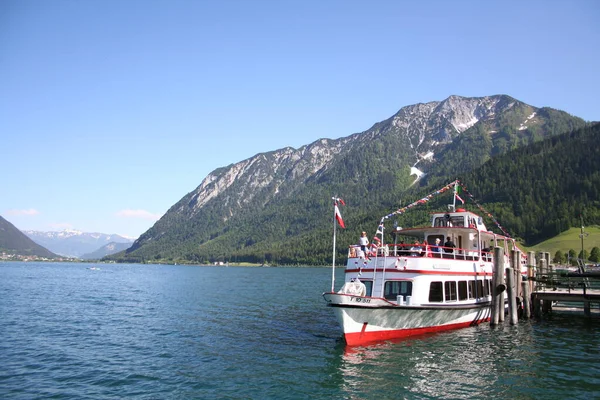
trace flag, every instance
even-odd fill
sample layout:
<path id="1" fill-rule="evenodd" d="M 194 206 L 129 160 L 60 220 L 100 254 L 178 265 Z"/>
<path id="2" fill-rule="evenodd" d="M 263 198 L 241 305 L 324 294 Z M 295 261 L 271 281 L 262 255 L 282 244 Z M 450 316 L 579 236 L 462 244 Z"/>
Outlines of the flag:
<path id="1" fill-rule="evenodd" d="M 337 221 L 342 228 L 345 228 L 345 225 L 338 207 L 338 206 L 336 201 L 334 206 L 335 210 L 335 217 Z"/>
<path id="2" fill-rule="evenodd" d="M 381 223 L 378 227 L 377 232 L 376 230 L 376 235 L 379 234 L 381 234 L 382 236 L 384 229 L 384 225 L 382 224 Z"/>
<path id="3" fill-rule="evenodd" d="M 463 204 L 465 204 L 465 201 L 459 196 L 460 186 L 457 186 L 455 193 L 455 195 L 456 199 L 457 199 Z"/>

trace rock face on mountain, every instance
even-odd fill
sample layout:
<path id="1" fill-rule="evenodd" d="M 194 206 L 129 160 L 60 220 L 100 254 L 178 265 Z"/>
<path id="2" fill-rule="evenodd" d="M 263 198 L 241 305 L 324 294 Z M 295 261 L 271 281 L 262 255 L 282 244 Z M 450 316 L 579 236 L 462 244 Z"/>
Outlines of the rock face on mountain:
<path id="1" fill-rule="evenodd" d="M 243 257 L 257 249 L 269 251 L 269 240 L 314 240 L 315 230 L 323 227 L 323 215 L 327 215 L 328 199 L 334 194 L 349 197 L 353 204 L 362 205 L 377 203 L 379 192 L 400 193 L 421 176 L 450 176 L 476 168 L 493 156 L 546 137 L 585 126 L 585 122 L 560 111 L 531 106 L 505 95 L 475 98 L 452 96 L 444 100 L 402 107 L 393 117 L 375 124 L 370 130 L 338 139 L 320 139 L 298 149 L 286 148 L 260 154 L 232 165 L 217 169 L 204 178 L 199 186 L 180 200 L 148 231 L 142 235 L 122 257 L 130 261 L 138 261 L 149 258 L 168 259 L 179 257 L 189 260 L 206 261 L 235 254 Z"/>

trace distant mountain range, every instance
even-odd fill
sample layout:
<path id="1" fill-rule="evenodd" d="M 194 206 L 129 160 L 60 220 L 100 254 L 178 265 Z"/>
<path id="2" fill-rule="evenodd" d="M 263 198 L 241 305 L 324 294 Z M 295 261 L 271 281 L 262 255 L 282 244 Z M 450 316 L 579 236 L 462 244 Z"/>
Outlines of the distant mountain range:
<path id="1" fill-rule="evenodd" d="M 33 256 L 53 259 L 58 257 L 58 256 L 42 246 L 36 243 L 19 230 L 12 224 L 0 216 L 0 253 L 14 254 L 24 256 Z"/>
<path id="2" fill-rule="evenodd" d="M 478 171 L 481 167 L 497 157 L 552 137 L 591 126 L 583 120 L 558 110 L 531 106 L 506 95 L 472 98 L 451 96 L 447 99 L 403 107 L 395 115 L 365 131 L 338 139 L 321 139 L 296 149 L 290 147 L 263 153 L 231 165 L 216 169 L 203 179 L 199 186 L 170 208 L 162 218 L 127 250 L 109 258 L 120 261 L 143 262 L 150 260 L 209 262 L 220 260 L 241 260 L 259 262 L 326 264 L 330 259 L 331 197 L 336 195 L 344 198 L 349 206 L 342 210 L 347 216 L 349 229 L 339 233 L 342 241 L 355 241 L 354 237 L 343 238 L 344 234 L 355 234 L 379 217 L 425 190 L 425 185 L 438 182 L 449 182 L 460 176 Z M 490 181 L 507 178 L 494 171 L 485 178 Z M 517 233 L 528 235 L 527 227 Z M 545 179 L 542 175 L 533 179 Z"/>
<path id="3" fill-rule="evenodd" d="M 117 249 L 115 253 L 129 247 L 135 240 L 114 234 L 92 233 L 88 233 L 75 230 L 66 230 L 62 231 L 44 232 L 27 230 L 22 232 L 36 243 L 48 249 L 57 254 L 68 257 L 81 258 L 86 254 L 85 258 L 95 258 L 86 256 L 93 253 L 98 252 L 107 253 L 102 256 L 111 254 L 110 246 L 105 247 L 112 243 L 117 244 L 111 249 Z M 127 245 L 126 247 L 121 245 Z"/>

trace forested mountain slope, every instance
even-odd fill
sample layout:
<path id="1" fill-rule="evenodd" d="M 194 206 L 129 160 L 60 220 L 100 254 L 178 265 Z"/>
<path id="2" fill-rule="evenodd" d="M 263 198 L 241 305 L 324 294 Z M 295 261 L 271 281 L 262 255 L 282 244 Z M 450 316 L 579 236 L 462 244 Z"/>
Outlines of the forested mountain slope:
<path id="1" fill-rule="evenodd" d="M 8 254 L 12 254 L 26 256 L 35 256 L 49 258 L 59 257 L 45 248 L 35 243 L 8 221 L 0 216 L 0 253 L 4 252 Z"/>

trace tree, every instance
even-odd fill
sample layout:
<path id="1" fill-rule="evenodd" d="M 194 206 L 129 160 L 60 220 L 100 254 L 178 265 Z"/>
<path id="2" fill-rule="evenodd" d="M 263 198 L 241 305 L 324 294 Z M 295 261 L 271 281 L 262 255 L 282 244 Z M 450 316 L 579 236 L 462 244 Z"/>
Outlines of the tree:
<path id="1" fill-rule="evenodd" d="M 579 252 L 578 258 L 583 260 L 584 261 L 588 260 L 588 258 L 589 254 L 588 254 L 587 250 L 584 249 Z"/>
<path id="2" fill-rule="evenodd" d="M 554 263 L 559 264 L 563 264 L 565 261 L 565 257 L 564 253 L 560 250 L 557 250 L 554 256 L 553 261 Z"/>
<path id="3" fill-rule="evenodd" d="M 577 260 L 576 253 L 574 249 L 570 249 L 568 253 L 568 255 L 570 262 L 571 265 L 577 265 Z"/>
<path id="4" fill-rule="evenodd" d="M 600 248 L 596 247 L 593 247 L 590 254 L 589 260 L 593 262 L 600 262 Z"/>

